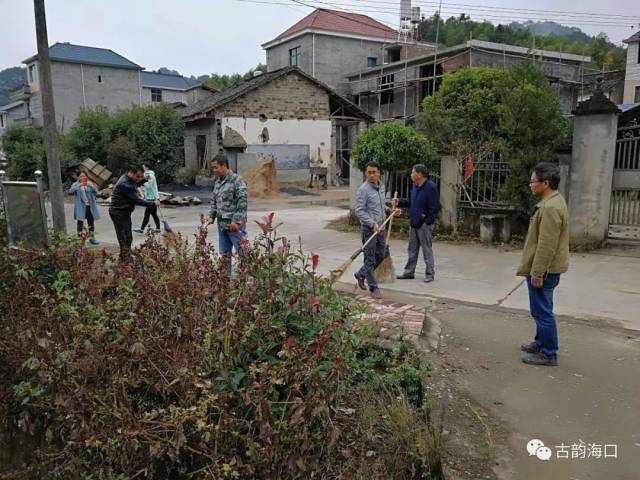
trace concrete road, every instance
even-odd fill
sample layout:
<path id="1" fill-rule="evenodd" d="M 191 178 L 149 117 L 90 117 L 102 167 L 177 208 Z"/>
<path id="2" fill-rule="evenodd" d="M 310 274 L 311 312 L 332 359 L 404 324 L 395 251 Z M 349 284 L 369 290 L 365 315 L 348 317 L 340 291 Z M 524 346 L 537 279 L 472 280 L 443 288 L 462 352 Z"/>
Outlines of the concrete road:
<path id="1" fill-rule="evenodd" d="M 497 248 L 470 244 L 458 244 L 439 242 L 434 245 L 436 264 L 436 282 L 423 284 L 424 265 L 419 262 L 415 280 L 404 280 L 382 285 L 384 291 L 397 291 L 509 309 L 528 309 L 526 285 L 514 274 L 521 254 L 517 251 L 501 251 Z M 640 257 L 638 250 L 613 249 L 593 253 L 572 255 L 570 271 L 563 276 L 556 297 L 556 310 L 559 314 L 572 316 L 596 324 L 610 323 L 627 328 L 640 330 Z M 320 253 L 320 273 L 327 273 L 342 263 L 360 246 L 359 234 L 332 231 L 325 228 L 329 221 L 346 214 L 346 210 L 333 206 L 326 206 L 322 200 L 310 201 L 279 201 L 251 205 L 248 228 L 250 237 L 256 236 L 258 228 L 253 221 L 270 211 L 277 211 L 277 221 L 285 222 L 279 231 L 293 241 L 301 237 L 305 250 Z M 165 217 L 173 229 L 190 239 L 195 234 L 200 214 L 208 212 L 205 205 L 197 207 L 163 208 Z M 97 224 L 97 238 L 106 244 L 117 244 L 114 230 L 105 207 L 100 207 L 104 217 Z M 395 240 L 390 243 L 396 269 L 399 273 L 406 262 L 406 242 Z M 362 262 L 359 257 L 344 276 L 342 282 L 352 282 L 354 273 Z M 144 209 L 137 207 L 133 217 L 134 226 L 140 225 Z M 67 204 L 67 215 L 70 232 L 74 229 L 71 206 Z M 134 234 L 134 245 L 142 242 L 144 237 Z M 210 237 L 214 244 L 218 241 L 214 228 Z"/>
<path id="2" fill-rule="evenodd" d="M 439 329 L 439 341 L 436 349 L 431 341 L 425 357 L 432 363 L 432 373 L 426 383 L 429 390 L 445 408 L 443 449 L 448 457 L 447 463 L 455 474 L 450 478 L 467 479 L 481 478 L 577 480 L 598 479 L 637 480 L 640 476 L 640 333 L 592 322 L 588 323 L 564 316 L 558 323 L 560 346 L 559 367 L 534 367 L 521 363 L 520 344 L 531 340 L 536 326 L 525 311 L 510 311 L 498 306 L 476 306 L 439 300 L 434 302 L 419 296 L 389 292 L 388 298 L 394 301 L 427 307 L 427 324 L 436 324 Z M 531 439 L 540 439 L 552 452 L 552 458 L 546 462 L 528 454 L 526 446 Z M 585 447 L 585 454 L 581 455 L 581 441 Z"/>

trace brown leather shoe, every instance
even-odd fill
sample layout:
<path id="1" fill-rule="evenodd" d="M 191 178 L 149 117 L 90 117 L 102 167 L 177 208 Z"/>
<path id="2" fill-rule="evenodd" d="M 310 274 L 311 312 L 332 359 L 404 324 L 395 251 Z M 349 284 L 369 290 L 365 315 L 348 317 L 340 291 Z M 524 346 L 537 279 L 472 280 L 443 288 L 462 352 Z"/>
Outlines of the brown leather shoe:
<path id="1" fill-rule="evenodd" d="M 375 288 L 371 290 L 371 297 L 378 300 L 383 299 L 382 294 L 379 288 Z"/>
<path id="2" fill-rule="evenodd" d="M 365 278 L 361 277 L 360 277 L 356 274 L 354 274 L 355 277 L 357 281 L 358 287 L 363 290 L 366 290 Z"/>
<path id="3" fill-rule="evenodd" d="M 534 342 L 529 343 L 521 345 L 521 351 L 532 354 L 537 353 L 540 351 L 540 350 L 539 346 Z"/>

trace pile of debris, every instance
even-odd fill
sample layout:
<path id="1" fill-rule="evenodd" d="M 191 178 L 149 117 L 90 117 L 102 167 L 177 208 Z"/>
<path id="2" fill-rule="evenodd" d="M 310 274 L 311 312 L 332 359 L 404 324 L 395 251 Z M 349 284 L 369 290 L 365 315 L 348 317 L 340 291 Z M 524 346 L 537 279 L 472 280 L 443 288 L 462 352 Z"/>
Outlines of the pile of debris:
<path id="1" fill-rule="evenodd" d="M 271 158 L 252 167 L 244 172 L 242 176 L 246 183 L 248 192 L 250 198 L 273 198 L 279 196 L 279 189 L 277 179 L 276 169 L 274 160 Z"/>
<path id="2" fill-rule="evenodd" d="M 174 196 L 173 194 L 164 192 L 159 192 L 161 204 L 172 206 L 185 206 L 198 205 L 202 204 L 202 200 L 195 196 Z M 97 202 L 108 207 L 111 203 L 111 196 L 114 188 L 114 184 L 109 184 L 108 186 L 97 193 Z"/>

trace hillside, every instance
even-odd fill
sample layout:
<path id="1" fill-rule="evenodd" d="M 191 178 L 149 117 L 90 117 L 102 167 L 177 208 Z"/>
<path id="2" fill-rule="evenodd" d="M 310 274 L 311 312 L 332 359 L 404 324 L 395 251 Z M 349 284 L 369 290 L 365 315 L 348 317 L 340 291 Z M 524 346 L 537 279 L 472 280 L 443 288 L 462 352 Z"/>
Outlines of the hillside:
<path id="1" fill-rule="evenodd" d="M 513 22 L 508 26 L 516 30 L 526 30 L 537 36 L 544 36 L 553 35 L 564 38 L 565 38 L 570 42 L 588 43 L 593 39 L 586 34 L 578 27 L 568 27 L 552 21 L 540 21 L 536 22 L 528 21 L 523 23 L 517 22 Z"/>
<path id="2" fill-rule="evenodd" d="M 440 18 L 436 15 L 425 19 L 418 24 L 417 36 L 419 40 L 435 42 L 438 20 L 440 24 L 438 42 L 447 46 L 451 46 L 465 42 L 470 38 L 500 43 L 545 49 L 590 56 L 592 60 L 592 68 L 599 70 L 604 66 L 607 70 L 624 68 L 626 57 L 626 50 L 611 43 L 605 34 L 591 37 L 578 28 L 565 26 L 554 22 L 537 22 L 529 21 L 524 23 L 512 22 L 508 24 L 495 25 L 487 21 L 475 22 L 467 15 L 463 14 L 457 17 Z"/>
<path id="3" fill-rule="evenodd" d="M 8 92 L 27 82 L 26 81 L 26 70 L 21 67 L 12 67 L 0 71 L 0 106 L 10 103 Z"/>

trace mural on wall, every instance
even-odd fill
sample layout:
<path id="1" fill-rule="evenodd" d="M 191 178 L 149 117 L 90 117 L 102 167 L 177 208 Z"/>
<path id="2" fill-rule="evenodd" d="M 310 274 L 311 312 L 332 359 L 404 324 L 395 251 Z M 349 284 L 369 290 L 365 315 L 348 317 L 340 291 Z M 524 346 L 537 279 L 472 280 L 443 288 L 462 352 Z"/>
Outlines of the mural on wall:
<path id="1" fill-rule="evenodd" d="M 264 145 L 256 144 L 247 146 L 247 153 L 252 153 L 256 155 L 258 163 L 273 157 L 277 171 L 286 170 L 293 170 L 308 169 L 310 162 L 310 145 L 293 145 L 289 144 L 273 145 Z"/>

